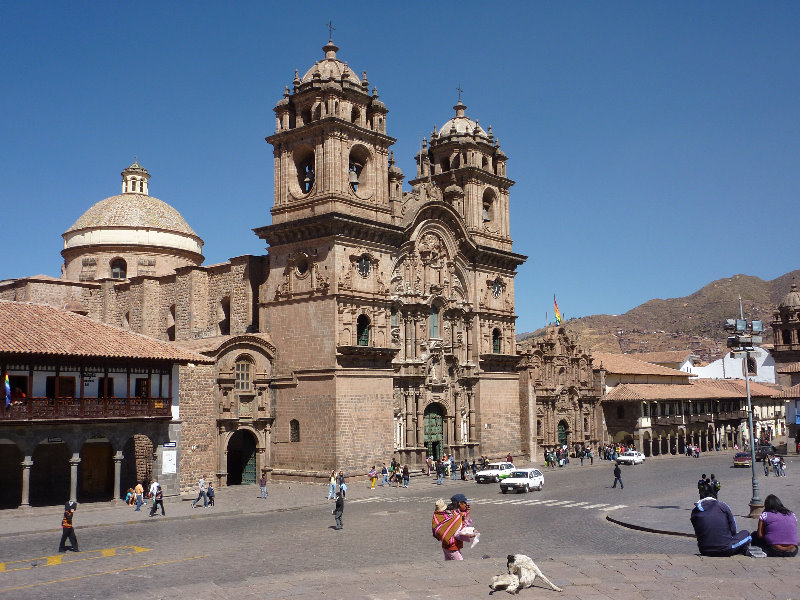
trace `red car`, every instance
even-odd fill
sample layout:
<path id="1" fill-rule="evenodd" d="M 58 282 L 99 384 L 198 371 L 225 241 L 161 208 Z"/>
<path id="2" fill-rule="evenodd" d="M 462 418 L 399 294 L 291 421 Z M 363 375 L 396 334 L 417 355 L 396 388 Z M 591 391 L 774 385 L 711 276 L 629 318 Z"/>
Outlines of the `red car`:
<path id="1" fill-rule="evenodd" d="M 739 452 L 741 453 L 736 453 L 733 459 L 733 463 L 734 467 L 751 467 L 752 465 L 751 454 L 746 452 Z"/>

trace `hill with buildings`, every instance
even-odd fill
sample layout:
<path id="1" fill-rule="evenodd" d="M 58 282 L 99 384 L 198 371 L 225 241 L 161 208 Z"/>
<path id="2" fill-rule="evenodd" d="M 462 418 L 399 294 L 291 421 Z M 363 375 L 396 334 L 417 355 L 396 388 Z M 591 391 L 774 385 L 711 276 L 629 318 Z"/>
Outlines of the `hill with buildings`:
<path id="1" fill-rule="evenodd" d="M 623 353 L 650 352 L 670 350 L 691 350 L 704 361 L 714 360 L 724 354 L 726 335 L 722 328 L 723 319 L 739 316 L 738 298 L 741 294 L 745 318 L 763 320 L 765 325 L 764 344 L 772 344 L 772 332 L 769 326 L 773 311 L 788 292 L 792 283 L 800 280 L 800 270 L 795 270 L 770 281 L 747 275 L 739 275 L 714 281 L 687 297 L 650 300 L 621 315 L 594 315 L 567 320 L 563 324 L 569 332 L 576 335 L 580 344 L 588 350 Z M 544 329 L 518 335 L 518 346 L 523 349 L 530 346 L 533 339 L 543 336 Z"/>

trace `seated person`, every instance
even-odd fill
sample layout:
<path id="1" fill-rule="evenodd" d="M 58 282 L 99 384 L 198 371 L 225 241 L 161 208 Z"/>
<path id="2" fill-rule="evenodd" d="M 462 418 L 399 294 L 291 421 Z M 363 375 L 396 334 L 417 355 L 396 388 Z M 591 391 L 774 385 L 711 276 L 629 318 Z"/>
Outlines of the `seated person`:
<path id="1" fill-rule="evenodd" d="M 746 531 L 738 531 L 734 516 L 727 504 L 709 496 L 698 501 L 691 513 L 691 522 L 696 534 L 699 553 L 706 556 L 731 556 L 737 554 L 745 553 L 751 540 L 750 534 Z"/>
<path id="2" fill-rule="evenodd" d="M 794 513 L 782 505 L 777 495 L 769 494 L 765 500 L 764 512 L 759 516 L 758 527 L 757 531 L 752 533 L 753 544 L 762 548 L 769 557 L 793 557 L 798 555 L 798 531 L 797 519 Z"/>

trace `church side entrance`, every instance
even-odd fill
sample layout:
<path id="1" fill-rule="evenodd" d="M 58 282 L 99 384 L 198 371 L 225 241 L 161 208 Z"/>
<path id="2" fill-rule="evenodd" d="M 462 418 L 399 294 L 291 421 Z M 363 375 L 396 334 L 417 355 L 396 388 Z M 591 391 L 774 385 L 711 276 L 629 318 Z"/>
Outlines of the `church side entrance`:
<path id="1" fill-rule="evenodd" d="M 431 404 L 425 410 L 423 419 L 424 427 L 424 441 L 427 454 L 437 460 L 441 458 L 443 454 L 443 421 L 444 411 L 440 404 Z"/>
<path id="2" fill-rule="evenodd" d="M 248 430 L 239 430 L 230 437 L 227 449 L 227 485 L 243 485 L 256 483 L 256 437 Z"/>
<path id="3" fill-rule="evenodd" d="M 558 429 L 557 434 L 558 444 L 563 445 L 568 444 L 568 437 L 569 433 L 567 421 L 561 420 L 558 424 Z"/>

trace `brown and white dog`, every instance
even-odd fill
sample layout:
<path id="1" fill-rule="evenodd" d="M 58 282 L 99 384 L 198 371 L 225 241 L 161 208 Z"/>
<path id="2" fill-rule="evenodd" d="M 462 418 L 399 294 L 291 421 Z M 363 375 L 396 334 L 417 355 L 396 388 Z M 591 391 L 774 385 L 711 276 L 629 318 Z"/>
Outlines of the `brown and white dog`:
<path id="1" fill-rule="evenodd" d="M 553 584 L 541 571 L 531 558 L 525 555 L 519 554 L 507 556 L 507 565 L 508 573 L 496 576 L 494 576 L 490 587 L 493 591 L 505 590 L 510 593 L 517 593 L 524 588 L 532 587 L 535 579 L 538 576 L 555 591 L 561 592 L 562 589 Z"/>

